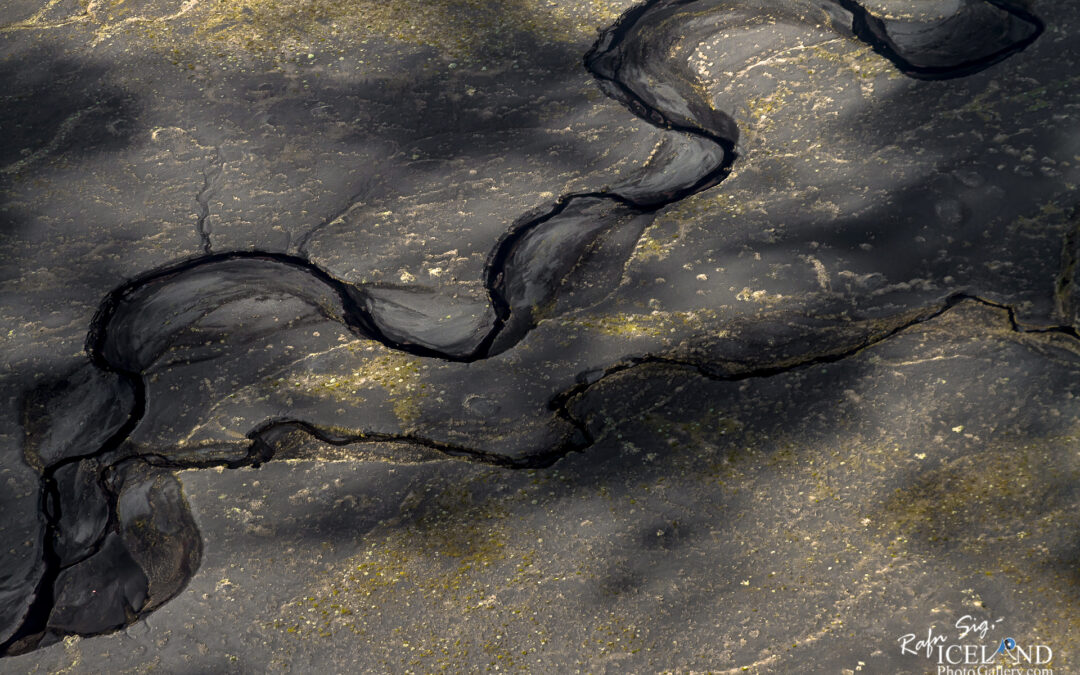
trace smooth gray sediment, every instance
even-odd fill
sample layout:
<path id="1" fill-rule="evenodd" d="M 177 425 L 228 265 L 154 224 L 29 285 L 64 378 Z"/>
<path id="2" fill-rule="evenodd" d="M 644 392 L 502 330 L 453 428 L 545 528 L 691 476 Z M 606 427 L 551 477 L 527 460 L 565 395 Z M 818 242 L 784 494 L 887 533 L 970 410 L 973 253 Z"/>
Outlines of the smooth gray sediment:
<path id="1" fill-rule="evenodd" d="M 221 147 L 199 193 L 196 230 L 204 255 L 138 275 L 108 295 L 97 311 L 87 344 L 90 362 L 28 397 L 25 457 L 41 475 L 40 508 L 44 515 L 37 571 L 20 577 L 0 630 L 6 654 L 16 654 L 70 635 L 91 635 L 121 628 L 159 607 L 183 588 L 202 556 L 198 533 L 170 469 L 256 466 L 274 457 L 277 445 L 301 432 L 333 446 L 402 440 L 441 454 L 512 468 L 542 467 L 595 442 L 594 434 L 568 406 L 594 385 L 627 369 L 655 364 L 687 365 L 709 375 L 709 364 L 657 351 L 610 365 L 580 369 L 581 360 L 523 385 L 508 375 L 522 366 L 517 352 L 541 323 L 597 306 L 626 280 L 621 270 L 658 211 L 721 183 L 734 165 L 740 130 L 731 113 L 718 111 L 687 65 L 686 54 L 715 33 L 776 24 L 818 32 L 822 20 L 868 44 L 906 75 L 929 80 L 971 75 L 1029 46 L 1044 29 L 1034 15 L 1010 3 L 960 2 L 940 15 L 880 17 L 852 2 L 692 3 L 653 1 L 633 9 L 603 33 L 584 61 L 607 93 L 664 132 L 653 154 L 628 177 L 591 190 L 569 193 L 513 222 L 487 255 L 479 280 L 468 291 L 446 298 L 445 289 L 395 286 L 339 279 L 305 256 L 261 250 L 211 253 L 210 195 L 227 174 Z M 770 376 L 843 358 L 943 312 L 966 297 L 952 294 L 941 303 L 856 328 L 828 350 L 767 357 L 744 371 L 719 366 L 723 380 Z M 330 412 L 303 400 L 311 387 L 336 391 L 345 383 L 339 408 Z M 487 383 L 461 391 L 463 377 Z M 523 357 L 542 365 L 544 355 Z"/>

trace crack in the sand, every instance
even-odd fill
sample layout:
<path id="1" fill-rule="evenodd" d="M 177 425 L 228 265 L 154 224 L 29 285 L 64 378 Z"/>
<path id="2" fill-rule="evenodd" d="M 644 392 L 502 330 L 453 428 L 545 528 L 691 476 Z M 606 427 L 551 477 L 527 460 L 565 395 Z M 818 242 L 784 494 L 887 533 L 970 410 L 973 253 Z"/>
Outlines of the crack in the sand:
<path id="1" fill-rule="evenodd" d="M 627 359 L 613 364 L 553 397 L 546 406 L 557 417 L 569 423 L 576 430 L 545 452 L 522 458 L 513 458 L 458 444 L 443 442 L 410 433 L 399 434 L 370 431 L 331 431 L 300 419 L 283 418 L 267 420 L 249 433 L 250 444 L 245 456 L 237 459 L 177 460 L 158 453 L 148 453 L 120 459 L 108 468 L 113 469 L 126 462 L 141 461 L 153 467 L 181 470 L 215 467 L 237 468 L 258 466 L 273 459 L 281 440 L 287 435 L 299 432 L 323 443 L 337 447 L 371 443 L 407 443 L 438 452 L 446 457 L 513 470 L 548 468 L 572 453 L 585 451 L 599 440 L 588 428 L 588 420 L 577 417 L 571 409 L 573 403 L 608 378 L 648 366 L 667 366 L 687 370 L 710 381 L 731 382 L 778 377 L 794 372 L 850 359 L 913 328 L 927 323 L 965 303 L 977 304 L 1005 312 L 1009 331 L 1021 334 L 1060 334 L 1075 340 L 1080 348 L 1080 334 L 1072 326 L 1025 326 L 1016 319 L 1015 309 L 1011 306 L 966 293 L 957 293 L 935 306 L 928 307 L 909 320 L 877 335 L 867 337 L 855 345 L 774 364 L 744 366 L 721 372 L 704 359 L 687 359 L 665 354 L 648 354 Z"/>
<path id="2" fill-rule="evenodd" d="M 215 154 L 208 167 L 203 169 L 203 185 L 196 195 L 195 200 L 199 208 L 195 228 L 200 241 L 203 254 L 209 255 L 213 253 L 211 235 L 206 228 L 206 222 L 211 214 L 209 204 L 209 200 L 219 185 L 221 179 L 225 169 L 225 161 L 220 146 L 215 146 Z"/>

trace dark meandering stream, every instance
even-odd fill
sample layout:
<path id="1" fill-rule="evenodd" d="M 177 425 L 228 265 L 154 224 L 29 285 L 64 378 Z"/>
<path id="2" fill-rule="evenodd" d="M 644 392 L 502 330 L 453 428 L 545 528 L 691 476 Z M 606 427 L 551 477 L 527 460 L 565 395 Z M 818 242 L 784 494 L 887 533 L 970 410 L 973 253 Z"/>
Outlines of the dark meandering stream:
<path id="1" fill-rule="evenodd" d="M 923 21 L 879 18 L 853 0 L 652 0 L 632 9 L 602 33 L 583 61 L 605 93 L 663 131 L 663 143 L 647 164 L 630 178 L 603 191 L 563 195 L 547 212 L 522 216 L 492 249 L 483 274 L 489 302 L 479 321 L 445 332 L 417 327 L 416 314 L 376 289 L 338 280 L 302 256 L 267 252 L 213 252 L 138 276 L 106 295 L 92 323 L 85 347 L 92 363 L 67 379 L 28 394 L 24 408 L 27 461 L 40 472 L 40 506 L 46 521 L 37 585 L 14 613 L 16 624 L 0 626 L 0 655 L 14 655 L 50 644 L 67 634 L 92 635 L 112 631 L 134 622 L 178 594 L 199 565 L 202 542 L 171 470 L 212 466 L 256 466 L 273 458 L 280 439 L 299 430 L 330 444 L 406 440 L 449 455 L 511 468 L 543 467 L 593 442 L 586 427 L 568 412 L 568 402 L 605 375 L 645 362 L 664 362 L 664 356 L 644 357 L 580 379 L 580 384 L 551 398 L 549 414 L 561 417 L 577 429 L 560 444 L 523 459 L 402 434 L 342 434 L 299 419 L 274 418 L 242 431 L 250 441 L 245 454 L 204 452 L 197 458 L 140 452 L 125 443 L 148 414 L 146 371 L 166 357 L 178 334 L 227 304 L 266 292 L 295 299 L 356 335 L 412 355 L 459 362 L 479 361 L 513 348 L 536 324 L 535 311 L 558 296 L 585 253 L 612 230 L 639 236 L 654 211 L 723 182 L 737 157 L 738 129 L 734 120 L 704 98 L 684 63 L 664 58 L 677 43 L 698 43 L 724 26 L 758 19 L 823 24 L 865 43 L 910 78 L 943 79 L 968 75 L 995 64 L 1033 43 L 1045 28 L 1039 18 L 1007 0 L 956 0 L 950 14 Z M 236 326 L 235 332 L 269 330 L 264 326 Z M 71 419 L 92 419 L 90 428 Z"/>

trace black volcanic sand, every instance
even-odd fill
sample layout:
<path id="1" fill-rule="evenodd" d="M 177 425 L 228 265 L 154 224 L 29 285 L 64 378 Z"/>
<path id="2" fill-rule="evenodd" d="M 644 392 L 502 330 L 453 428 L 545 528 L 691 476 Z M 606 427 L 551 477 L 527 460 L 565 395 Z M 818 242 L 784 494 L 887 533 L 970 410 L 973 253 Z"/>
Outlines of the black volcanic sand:
<path id="1" fill-rule="evenodd" d="M 14 3 L 0 12 L 1 146 L 4 351 L 0 515 L 0 672 L 164 672 L 576 670 L 590 672 L 924 672 L 937 662 L 900 653 L 898 637 L 929 630 L 952 635 L 961 616 L 994 622 L 983 643 L 1049 644 L 1062 673 L 1077 654 L 1078 366 L 1075 203 L 1077 10 L 1048 3 L 971 0 L 652 2 L 641 5 L 493 3 L 239 2 L 224 6 L 147 0 L 84 5 Z"/>

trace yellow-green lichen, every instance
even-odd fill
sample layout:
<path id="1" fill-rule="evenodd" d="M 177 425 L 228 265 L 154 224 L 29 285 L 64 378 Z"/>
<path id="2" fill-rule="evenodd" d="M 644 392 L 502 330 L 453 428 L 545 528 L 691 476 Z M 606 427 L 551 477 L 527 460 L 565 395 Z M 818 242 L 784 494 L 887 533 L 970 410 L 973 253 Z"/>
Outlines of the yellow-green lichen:
<path id="1" fill-rule="evenodd" d="M 786 105 L 787 100 L 792 95 L 792 90 L 786 86 L 781 85 L 773 92 L 767 95 L 753 98 L 747 103 L 746 116 L 743 126 L 747 126 L 759 131 L 767 131 L 774 127 L 772 116 Z"/>
<path id="2" fill-rule="evenodd" d="M 881 76 L 896 78 L 902 77 L 895 67 L 885 58 L 877 54 L 868 46 L 853 46 L 857 43 L 845 42 L 838 44 L 826 44 L 814 46 L 809 49 L 805 58 L 808 64 L 815 62 L 823 62 L 836 65 L 851 73 L 860 79 L 871 79 Z"/>
<path id="3" fill-rule="evenodd" d="M 607 336 L 632 337 L 665 337 L 685 329 L 704 329 L 716 320 L 718 314 L 713 310 L 704 309 L 689 312 L 679 311 L 674 312 L 654 311 L 648 314 L 619 314 L 595 317 L 576 316 L 568 317 L 562 321 L 570 327 L 581 328 Z M 718 336 L 723 337 L 728 332 L 720 331 Z"/>
<path id="4" fill-rule="evenodd" d="M 783 301 L 784 297 L 782 294 L 771 294 L 762 289 L 753 289 L 745 287 L 736 294 L 736 299 L 745 302 L 750 302 L 770 306 Z"/>
<path id="5" fill-rule="evenodd" d="M 404 604 L 423 612 L 429 607 L 433 614 L 452 604 L 455 621 L 468 621 L 471 614 L 502 613 L 521 621 L 521 608 L 503 607 L 493 600 L 492 590 L 530 571 L 535 554 L 527 550 L 510 553 L 504 524 L 507 514 L 497 500 L 474 503 L 469 481 L 433 495 L 412 492 L 402 503 L 401 514 L 371 538 L 370 545 L 335 574 L 315 584 L 305 595 L 284 608 L 282 617 L 271 625 L 301 639 L 332 638 L 344 635 L 365 636 L 382 629 L 378 615 L 382 610 Z M 457 632 L 458 624 L 450 625 L 404 624 L 392 629 L 395 641 L 394 650 L 408 665 L 462 662 L 469 654 L 483 653 L 495 663 L 507 664 L 516 657 L 506 645 L 494 638 L 484 642 Z"/>
<path id="6" fill-rule="evenodd" d="M 508 3 L 485 0 L 440 0 L 418 3 L 396 3 L 371 0 L 232 0 L 228 2 L 197 3 L 178 23 L 156 26 L 155 38 L 173 41 L 177 54 L 197 53 L 196 47 L 209 47 L 227 51 L 237 50 L 258 54 L 290 55 L 315 49 L 321 45 L 361 44 L 372 38 L 434 48 L 447 58 L 467 61 L 488 52 L 504 50 L 508 44 L 520 43 L 520 36 L 527 35 L 540 42 L 575 43 L 590 41 L 596 28 L 610 24 L 624 8 L 624 3 L 591 0 L 575 7 L 537 1 Z"/>
<path id="7" fill-rule="evenodd" d="M 419 417 L 422 399 L 427 396 L 428 385 L 422 379 L 423 363 L 421 359 L 402 352 L 390 350 L 377 343 L 364 340 L 357 340 L 342 346 L 347 350 L 363 359 L 358 367 L 330 372 L 305 371 L 294 375 L 268 378 L 265 383 L 273 389 L 284 387 L 317 398 L 359 404 L 365 402 L 364 391 L 376 388 L 382 389 L 390 399 L 394 412 L 403 426 L 409 425 Z"/>
<path id="8" fill-rule="evenodd" d="M 1039 478 L 1050 458 L 1045 443 L 1020 446 L 1012 445 L 987 448 L 977 455 L 964 455 L 938 468 L 923 473 L 913 485 L 900 489 L 885 503 L 886 520 L 905 537 L 937 543 L 953 540 L 974 550 L 1000 546 L 1005 540 L 1023 539 L 1022 530 L 1016 529 L 1025 512 L 1032 515 L 1045 504 L 1053 484 Z M 995 531 L 995 536 L 985 536 Z"/>

